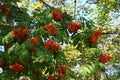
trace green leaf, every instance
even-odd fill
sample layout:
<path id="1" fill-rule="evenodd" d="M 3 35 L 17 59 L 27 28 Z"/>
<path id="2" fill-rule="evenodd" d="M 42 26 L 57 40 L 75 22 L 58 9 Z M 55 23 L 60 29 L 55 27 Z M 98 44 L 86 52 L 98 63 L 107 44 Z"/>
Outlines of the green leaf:
<path id="1" fill-rule="evenodd" d="M 12 35 L 10 31 L 2 40 L 2 41 L 4 44 L 9 42 L 13 41 Z"/>
<path id="2" fill-rule="evenodd" d="M 8 53 L 15 52 L 18 50 L 19 50 L 20 46 L 18 43 L 13 44 L 8 50 Z"/>
<path id="3" fill-rule="evenodd" d="M 75 79 L 76 77 L 77 79 L 76 73 L 75 75 L 73 71 L 70 70 L 72 69 L 67 68 L 67 71 L 70 77 Z"/>
<path id="4" fill-rule="evenodd" d="M 25 42 L 20 46 L 23 48 L 30 49 L 34 47 L 34 46 L 35 45 L 30 42 L 27 41 Z"/>
<path id="5" fill-rule="evenodd" d="M 54 55 L 54 60 L 55 58 L 57 62 L 61 64 L 66 64 L 66 58 L 64 52 L 60 51 L 57 51 Z"/>
<path id="6" fill-rule="evenodd" d="M 97 54 L 101 53 L 100 49 L 96 48 L 91 48 L 87 49 L 84 53 L 85 55 L 90 54 L 88 55 L 93 55 L 97 53 Z"/>
<path id="7" fill-rule="evenodd" d="M 31 57 L 31 53 L 27 50 L 25 48 L 21 54 L 20 53 L 19 59 L 20 61 L 25 62 L 30 62 Z"/>

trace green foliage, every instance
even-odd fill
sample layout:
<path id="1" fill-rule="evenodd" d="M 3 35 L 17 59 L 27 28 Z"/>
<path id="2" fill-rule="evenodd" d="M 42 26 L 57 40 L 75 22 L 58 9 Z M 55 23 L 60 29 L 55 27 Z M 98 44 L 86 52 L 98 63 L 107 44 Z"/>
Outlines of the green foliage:
<path id="1" fill-rule="evenodd" d="M 102 70 L 104 67 L 105 66 L 97 61 L 93 61 L 95 62 L 90 62 L 90 63 L 86 65 L 82 65 L 79 70 L 78 73 L 80 74 L 79 77 L 81 78 L 83 76 L 89 77 L 99 72 L 101 68 Z"/>
<path id="2" fill-rule="evenodd" d="M 70 64 L 71 63 L 73 65 L 75 65 L 78 61 L 78 60 L 82 53 L 78 52 L 80 51 L 78 50 L 73 46 L 66 46 L 64 50 L 66 57 L 66 58 Z"/>
<path id="3" fill-rule="evenodd" d="M 8 14 L 4 14 L 0 9 L 0 43 L 1 44 L 5 46 L 5 50 L 4 52 L 0 52 L 0 67 L 3 67 L 3 73 L 0 74 L 0 79 L 3 80 L 7 79 L 8 80 L 19 79 L 21 75 L 22 76 L 28 77 L 29 79 L 34 80 L 44 80 L 48 79 L 49 74 L 54 76 L 60 74 L 56 72 L 56 69 L 63 65 L 67 67 L 67 69 L 63 73 L 64 77 L 60 80 L 78 79 L 82 79 L 87 78 L 85 79 L 93 78 L 90 76 L 94 76 L 98 73 L 104 71 L 104 64 L 100 63 L 99 58 L 101 55 L 103 51 L 97 47 L 97 43 L 101 41 L 97 41 L 94 45 L 89 42 L 89 38 L 92 32 L 100 28 L 96 26 L 96 24 L 100 26 L 106 25 L 108 19 L 110 23 L 111 18 L 107 19 L 109 17 L 109 10 L 106 8 L 109 8 L 111 2 L 114 2 L 111 4 L 115 6 L 116 1 L 115 0 L 111 0 L 107 2 L 104 2 L 104 0 L 100 1 L 101 2 L 97 4 L 98 11 L 103 11 L 97 14 L 98 18 L 95 19 L 101 18 L 99 19 L 102 21 L 93 20 L 87 19 L 85 16 L 76 14 L 77 16 L 73 18 L 73 13 L 72 9 L 68 10 L 68 13 L 64 7 L 58 5 L 59 2 L 61 5 L 61 1 L 55 1 L 51 0 L 50 2 L 53 2 L 53 5 L 56 4 L 60 7 L 55 9 L 59 10 L 58 11 L 62 12 L 62 18 L 63 19 L 58 22 L 54 21 L 51 11 L 55 8 L 53 7 L 49 8 L 44 7 L 43 4 L 47 6 L 46 2 L 45 2 L 41 0 L 39 4 L 41 4 L 40 7 L 33 6 L 34 10 L 33 9 L 30 11 L 32 3 L 31 3 L 27 0 L 23 0 L 25 1 L 21 2 L 18 0 L 10 0 L 6 2 L 5 0 L 2 0 L 3 5 L 9 8 L 10 12 Z M 13 34 L 11 33 L 13 29 L 19 28 L 23 28 L 26 27 L 29 29 L 27 36 L 26 34 L 23 40 L 20 40 L 12 37 Z M 70 33 L 67 29 L 68 23 L 73 21 L 82 23 L 82 28 L 80 29 L 75 33 Z M 61 46 L 65 47 L 65 49 L 62 48 L 57 51 L 53 52 L 49 50 L 49 48 L 44 47 L 49 45 L 51 49 L 54 49 L 59 46 L 55 45 L 55 46 L 56 47 L 51 47 L 52 43 L 45 45 L 44 41 L 45 43 L 46 41 L 51 38 L 55 41 L 54 42 L 59 44 Z M 54 36 L 50 35 L 49 31 L 48 31 L 43 28 L 44 26 L 49 24 L 49 22 L 53 24 L 57 30 L 57 32 Z M 11 64 L 12 65 L 16 63 L 17 63 L 21 64 L 24 69 L 22 72 L 16 72 L 10 69 Z M 112 61 L 115 61 L 119 63 L 119 55 L 118 57 L 116 53 L 114 56 L 112 51 L 109 51 L 109 53 L 113 55 L 113 60 L 108 63 L 108 65 L 115 62 Z M 80 65 L 80 67 L 77 74 L 73 70 L 73 66 L 75 66 L 78 62 Z M 95 9 L 84 8 L 87 9 L 84 11 L 90 10 L 87 12 L 82 14 L 87 14 L 94 10 Z M 118 44 L 119 38 L 118 36 L 113 42 L 117 44 Z M 40 39 L 38 40 L 31 40 L 30 42 L 30 39 L 35 39 L 32 37 L 36 37 L 36 36 Z M 113 11 L 117 9 L 116 7 L 112 7 L 110 12 Z M 17 36 L 24 36 L 21 34 L 17 33 Z M 6 61 L 4 65 L 3 63 L 4 59 Z M 67 44 L 66 48 L 63 44 Z M 67 7 L 72 6 L 74 5 L 68 5 L 69 6 Z M 117 49 L 119 49 L 119 46 L 117 46 Z M 105 39 L 104 35 L 102 38 Z M 24 32 L 27 33 L 27 31 Z M 75 16 L 75 11 L 74 14 Z"/>
<path id="4" fill-rule="evenodd" d="M 13 40 L 12 35 L 11 37 L 11 32 L 9 32 L 2 40 L 3 45 L 4 44 L 10 42 L 14 41 Z"/>

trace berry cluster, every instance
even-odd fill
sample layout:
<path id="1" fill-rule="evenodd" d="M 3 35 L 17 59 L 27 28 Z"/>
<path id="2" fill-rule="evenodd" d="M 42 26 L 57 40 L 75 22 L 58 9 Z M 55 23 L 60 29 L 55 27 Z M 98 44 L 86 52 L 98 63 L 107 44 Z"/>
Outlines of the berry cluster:
<path id="1" fill-rule="evenodd" d="M 53 39 L 50 39 L 46 42 L 44 42 L 44 48 L 45 48 L 51 51 L 51 52 L 55 52 L 60 49 L 60 45 L 58 43 L 54 43 Z"/>
<path id="2" fill-rule="evenodd" d="M 58 22 L 58 21 L 62 20 L 62 12 L 58 12 L 55 8 L 53 11 L 52 9 L 52 16 L 54 20 L 54 21 Z"/>
<path id="3" fill-rule="evenodd" d="M 64 77 L 64 73 L 66 72 L 67 67 L 66 66 L 62 66 L 57 68 L 56 67 L 56 71 L 58 74 L 53 76 L 51 75 L 48 76 L 48 80 L 57 80 L 55 79 L 60 80 Z"/>
<path id="4" fill-rule="evenodd" d="M 93 44 L 97 41 L 102 34 L 102 30 L 98 30 L 94 32 L 93 32 L 90 37 L 89 40 L 90 43 Z"/>
<path id="5" fill-rule="evenodd" d="M 55 27 L 51 22 L 49 25 L 44 25 L 46 26 L 42 27 L 50 33 L 51 36 L 52 34 L 52 36 L 56 34 L 57 30 Z"/>
<path id="6" fill-rule="evenodd" d="M 26 35 L 28 35 L 29 30 L 27 29 L 29 28 L 24 27 L 26 28 L 17 28 L 12 31 L 12 36 L 13 38 L 23 40 Z"/>
<path id="7" fill-rule="evenodd" d="M 17 63 L 14 64 L 9 66 L 10 69 L 15 72 L 21 72 L 25 69 L 24 68 L 21 64 Z"/>
<path id="8" fill-rule="evenodd" d="M 28 41 L 35 45 L 37 45 L 39 43 L 39 39 L 36 35 L 36 37 L 30 38 L 29 37 Z M 35 46 L 30 49 L 33 51 L 35 51 L 36 47 L 35 49 Z"/>
<path id="9" fill-rule="evenodd" d="M 64 77 L 64 75 L 62 74 L 66 73 L 67 66 L 66 68 L 66 66 L 63 66 L 56 68 L 56 72 L 60 74 L 57 75 L 58 79 L 60 79 Z"/>
<path id="10" fill-rule="evenodd" d="M 74 33 L 77 32 L 78 29 L 81 29 L 82 25 L 81 23 L 71 22 L 69 22 L 67 28 L 70 33 Z"/>
<path id="11" fill-rule="evenodd" d="M 53 76 L 49 75 L 48 78 L 48 80 L 56 80 L 56 76 Z"/>
<path id="12" fill-rule="evenodd" d="M 28 41 L 35 45 L 37 45 L 39 40 L 40 39 L 36 36 L 37 37 L 29 38 Z"/>
<path id="13" fill-rule="evenodd" d="M 102 56 L 100 56 L 99 61 L 104 64 L 108 62 L 110 59 L 111 61 L 112 56 L 105 52 L 105 54 L 104 52 Z"/>
<path id="14" fill-rule="evenodd" d="M 9 9 L 9 8 L 4 7 L 0 2 L 0 9 L 4 14 L 8 14 L 10 10 Z"/>
<path id="15" fill-rule="evenodd" d="M 62 66 L 57 68 L 56 67 L 56 72 L 62 73 L 66 72 L 67 67 L 66 66 Z"/>

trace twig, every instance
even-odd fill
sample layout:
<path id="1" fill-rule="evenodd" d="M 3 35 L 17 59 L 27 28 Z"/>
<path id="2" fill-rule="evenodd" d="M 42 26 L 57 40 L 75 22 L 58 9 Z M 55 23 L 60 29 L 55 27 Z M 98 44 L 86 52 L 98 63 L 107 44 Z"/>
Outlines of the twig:
<path id="1" fill-rule="evenodd" d="M 97 4 L 100 0 L 95 1 L 97 2 L 93 1 L 93 3 L 88 1 L 86 1 L 86 3 L 93 4 Z"/>
<path id="2" fill-rule="evenodd" d="M 76 15 L 76 0 L 74 0 L 75 7 L 74 10 L 74 19 Z"/>
<path id="3" fill-rule="evenodd" d="M 39 1 L 41 2 L 48 7 L 51 8 L 53 6 L 51 6 L 42 0 Z"/>
<path id="4" fill-rule="evenodd" d="M 107 32 L 108 33 L 102 33 L 103 35 L 112 34 L 120 34 L 120 33 L 113 33 L 115 32 L 111 33 Z"/>

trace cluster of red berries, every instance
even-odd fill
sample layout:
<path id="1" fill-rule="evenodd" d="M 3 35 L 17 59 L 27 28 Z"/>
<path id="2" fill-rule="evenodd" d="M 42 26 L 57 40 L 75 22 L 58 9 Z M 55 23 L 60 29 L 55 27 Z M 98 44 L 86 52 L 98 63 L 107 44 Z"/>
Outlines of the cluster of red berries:
<path id="1" fill-rule="evenodd" d="M 0 2 L 0 9 L 4 14 L 8 14 L 10 10 L 11 9 L 4 7 Z"/>
<path id="2" fill-rule="evenodd" d="M 51 51 L 51 52 L 55 52 L 60 49 L 60 45 L 58 43 L 54 43 L 53 39 L 50 39 L 46 42 L 44 42 L 44 48 L 45 48 Z"/>
<path id="3" fill-rule="evenodd" d="M 63 74 L 67 73 L 66 72 L 67 67 L 66 66 L 62 66 L 57 68 L 56 69 L 57 74 L 58 73 L 57 77 L 59 78 L 57 79 L 61 79 L 65 76 Z"/>
<path id="4" fill-rule="evenodd" d="M 69 22 L 67 28 L 70 33 L 74 33 L 77 32 L 78 29 L 81 29 L 82 25 L 81 23 L 71 22 Z"/>
<path id="5" fill-rule="evenodd" d="M 62 66 L 57 68 L 56 67 L 56 72 L 62 73 L 66 72 L 67 67 L 66 66 Z"/>
<path id="6" fill-rule="evenodd" d="M 51 22 L 49 25 L 44 25 L 46 26 L 42 27 L 50 33 L 51 36 L 52 34 L 52 36 L 56 34 L 57 30 L 55 27 Z"/>
<path id="7" fill-rule="evenodd" d="M 36 35 L 36 37 L 30 38 L 29 37 L 28 41 L 35 45 L 37 45 L 39 43 L 39 39 Z"/>
<path id="8" fill-rule="evenodd" d="M 57 80 L 55 79 L 60 80 L 64 77 L 64 73 L 66 72 L 67 67 L 66 66 L 62 66 L 57 68 L 56 67 L 56 71 L 58 74 L 53 76 L 49 75 L 48 78 L 48 80 Z"/>
<path id="9" fill-rule="evenodd" d="M 13 38 L 23 40 L 26 35 L 28 35 L 29 30 L 27 29 L 29 28 L 24 27 L 26 28 L 17 28 L 12 31 L 12 36 Z"/>
<path id="10" fill-rule="evenodd" d="M 56 76 L 52 75 L 54 76 L 50 75 L 48 76 L 48 80 L 56 80 Z"/>
<path id="11" fill-rule="evenodd" d="M 54 20 L 54 21 L 58 22 L 58 21 L 62 20 L 62 12 L 58 12 L 55 8 L 53 11 L 52 9 L 52 16 Z"/>
<path id="12" fill-rule="evenodd" d="M 16 63 L 14 64 L 9 66 L 10 69 L 15 72 L 21 72 L 25 69 L 24 68 L 20 63 Z"/>
<path id="13" fill-rule="evenodd" d="M 94 32 L 93 32 L 90 37 L 89 40 L 90 43 L 93 44 L 97 41 L 102 34 L 102 30 L 98 30 Z"/>
<path id="14" fill-rule="evenodd" d="M 9 66 L 10 69 L 15 72 L 21 72 L 25 69 L 24 68 L 21 64 L 16 62 L 15 64 Z M 1 62 L 0 60 L 0 67 L 4 69 L 8 64 L 7 64 L 6 60 L 2 60 Z"/>
<path id="15" fill-rule="evenodd" d="M 102 56 L 100 56 L 99 61 L 104 64 L 108 62 L 110 59 L 111 61 L 112 56 L 110 55 L 106 52 L 105 53 L 104 52 Z"/>
<path id="16" fill-rule="evenodd" d="M 36 37 L 30 38 L 29 37 L 28 41 L 35 45 L 37 45 L 39 43 L 39 39 L 36 35 Z M 30 49 L 33 51 L 35 51 L 36 47 L 35 49 L 35 46 Z"/>

